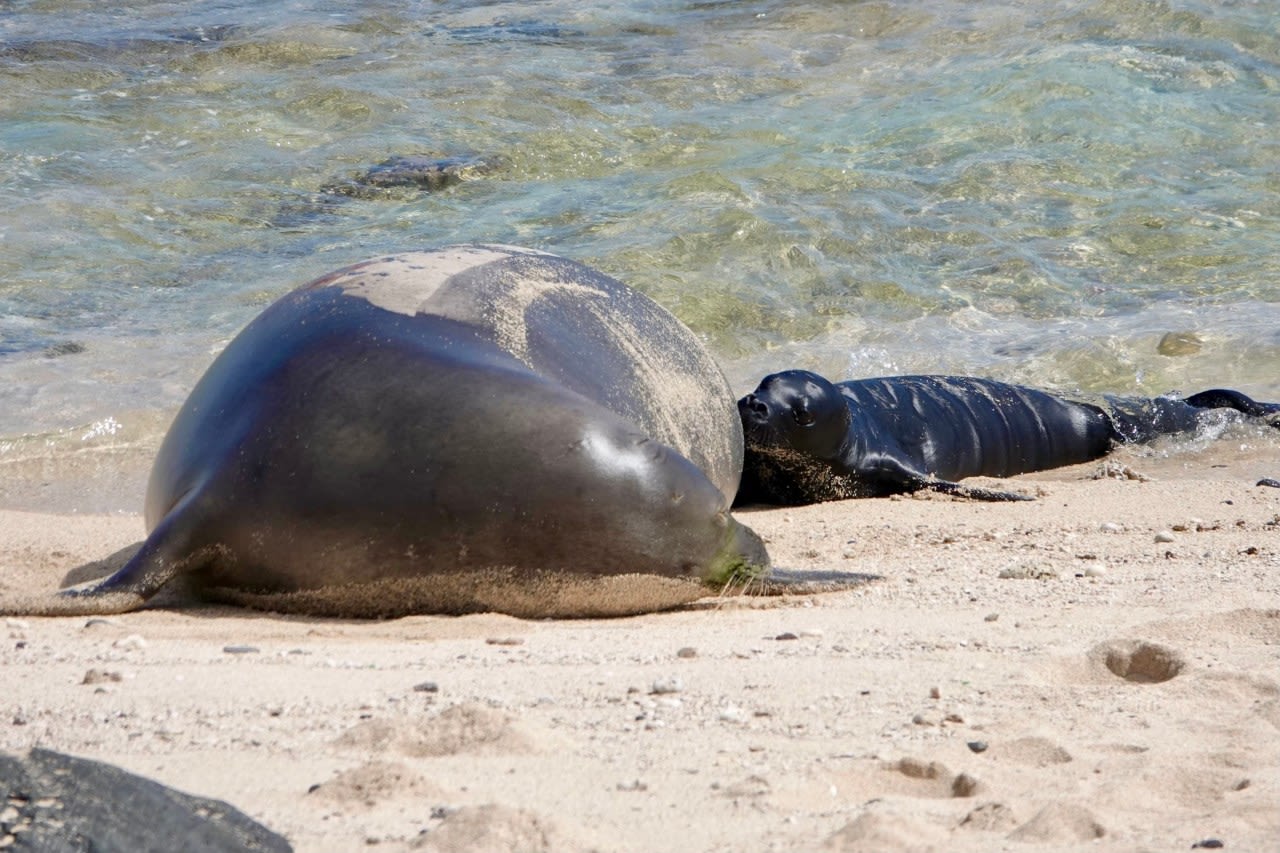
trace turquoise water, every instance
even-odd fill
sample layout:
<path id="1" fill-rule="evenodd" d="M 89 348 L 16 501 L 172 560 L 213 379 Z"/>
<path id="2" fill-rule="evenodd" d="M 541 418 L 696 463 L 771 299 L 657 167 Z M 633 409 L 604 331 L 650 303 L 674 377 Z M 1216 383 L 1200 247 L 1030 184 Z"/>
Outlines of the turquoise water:
<path id="1" fill-rule="evenodd" d="M 149 448 L 213 354 L 264 305 L 290 287 L 325 271 L 378 253 L 467 241 L 501 241 L 546 249 L 596 265 L 652 295 L 705 337 L 739 391 L 768 371 L 801 365 L 841 378 L 916 371 L 973 373 L 1066 391 L 1152 393 L 1224 384 L 1280 400 L 1280 4 L 1260 2 L 746 2 L 330 3 L 166 2 L 119 6 L 53 1 L 0 3 L 0 454 L 68 453 L 107 439 Z M 397 154 L 486 157 L 494 166 L 437 192 L 405 188 L 352 196 L 324 192 Z"/>

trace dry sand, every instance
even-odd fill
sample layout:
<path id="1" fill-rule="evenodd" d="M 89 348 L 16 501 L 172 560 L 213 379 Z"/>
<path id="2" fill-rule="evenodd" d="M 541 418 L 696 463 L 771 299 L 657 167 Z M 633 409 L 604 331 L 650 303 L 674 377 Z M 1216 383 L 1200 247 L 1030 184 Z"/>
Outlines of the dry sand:
<path id="1" fill-rule="evenodd" d="M 805 851 L 1182 850 L 1215 838 L 1231 852 L 1280 848 L 1280 490 L 1253 485 L 1259 477 L 1280 475 L 1274 444 L 1259 455 L 1221 447 L 1208 456 L 1127 459 L 1155 481 L 1091 479 L 1096 464 L 1020 479 L 1036 502 L 994 505 L 935 498 L 873 500 L 744 513 L 783 567 L 871 573 L 881 577 L 851 592 L 782 599 L 716 598 L 681 611 L 614 620 L 522 621 L 497 615 L 362 622 L 284 617 L 220 607 L 146 611 L 103 619 L 8 619 L 1 629 L 0 749 L 16 753 L 37 745 L 110 762 L 188 792 L 223 799 L 288 837 L 298 851 Z M 138 517 L 64 515 L 0 511 L 0 595 L 57 584 L 67 570 L 135 541 L 143 531 Z"/>

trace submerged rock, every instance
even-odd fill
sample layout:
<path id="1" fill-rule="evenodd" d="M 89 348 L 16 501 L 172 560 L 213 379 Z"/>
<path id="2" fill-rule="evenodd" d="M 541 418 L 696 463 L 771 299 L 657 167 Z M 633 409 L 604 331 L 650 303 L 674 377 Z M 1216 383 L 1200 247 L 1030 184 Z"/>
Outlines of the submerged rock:
<path id="1" fill-rule="evenodd" d="M 368 199 L 384 197 L 392 191 L 406 189 L 430 192 L 437 191 L 461 182 L 490 173 L 501 166 L 501 158 L 478 156 L 441 156 L 424 154 L 394 156 L 353 177 L 324 187 L 322 191 L 334 195 Z"/>

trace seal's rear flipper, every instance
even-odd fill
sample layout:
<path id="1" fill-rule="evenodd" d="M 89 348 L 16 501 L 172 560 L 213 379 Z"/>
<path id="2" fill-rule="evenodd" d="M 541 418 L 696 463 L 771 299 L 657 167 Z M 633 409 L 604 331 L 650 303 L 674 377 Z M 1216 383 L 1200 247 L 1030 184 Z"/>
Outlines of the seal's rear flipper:
<path id="1" fill-rule="evenodd" d="M 1256 401 L 1240 392 L 1228 389 L 1211 389 L 1186 397 L 1184 403 L 1196 408 L 1230 408 L 1252 417 L 1265 419 L 1273 426 L 1280 428 L 1280 404 Z"/>

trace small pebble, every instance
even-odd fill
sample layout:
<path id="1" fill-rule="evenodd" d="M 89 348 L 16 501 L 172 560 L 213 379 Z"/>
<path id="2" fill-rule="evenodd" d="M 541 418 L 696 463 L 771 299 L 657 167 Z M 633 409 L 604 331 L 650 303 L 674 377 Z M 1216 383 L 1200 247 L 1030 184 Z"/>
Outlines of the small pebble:
<path id="1" fill-rule="evenodd" d="M 1224 844 L 1221 840 L 1214 838 L 1210 838 L 1193 843 L 1192 849 L 1219 849 L 1224 848 Z"/>
<path id="2" fill-rule="evenodd" d="M 790 632 L 784 632 L 775 636 L 774 639 L 780 641 L 785 641 L 798 640 L 799 638 L 797 634 Z"/>
<path id="3" fill-rule="evenodd" d="M 719 720 L 724 722 L 739 723 L 745 723 L 749 717 L 742 708 L 730 705 L 720 709 L 718 716 Z"/>
<path id="4" fill-rule="evenodd" d="M 1171 543 L 1176 541 L 1176 538 L 1172 532 L 1167 530 L 1163 530 L 1156 533 L 1153 540 L 1157 543 Z"/>
<path id="5" fill-rule="evenodd" d="M 929 694 L 930 698 L 935 699 L 941 699 L 941 692 L 939 687 L 935 686 L 930 688 Z"/>
<path id="6" fill-rule="evenodd" d="M 1105 522 L 1100 525 L 1100 531 L 1106 533 L 1118 533 L 1123 532 L 1124 528 L 1121 524 L 1114 522 Z"/>
<path id="7" fill-rule="evenodd" d="M 146 640 L 141 636 L 137 634 L 132 634 L 115 641 L 112 645 L 115 648 L 126 650 L 144 649 L 147 645 Z"/>
<path id="8" fill-rule="evenodd" d="M 427 681 L 414 685 L 413 690 L 414 692 L 435 693 L 439 692 L 439 688 L 437 682 Z"/>
<path id="9" fill-rule="evenodd" d="M 984 741 L 976 740 L 967 743 L 968 748 L 975 753 L 984 753 L 988 748 L 988 743 Z"/>
<path id="10" fill-rule="evenodd" d="M 227 645 L 222 648 L 223 653 L 236 655 L 245 654 L 250 654 L 259 653 L 260 649 L 257 647 L 249 645 Z"/>
<path id="11" fill-rule="evenodd" d="M 499 646 L 518 646 L 524 644 L 524 639 L 517 637 L 500 637 L 496 638 L 487 638 L 485 644 Z"/>
<path id="12" fill-rule="evenodd" d="M 693 647 L 686 646 L 677 650 L 676 654 L 678 658 L 689 659 L 697 657 L 697 650 Z"/>
<path id="13" fill-rule="evenodd" d="M 1259 487 L 1265 487 L 1280 488 L 1280 480 L 1273 478 L 1261 478 L 1255 485 Z"/>
<path id="14" fill-rule="evenodd" d="M 679 678 L 672 677 L 665 679 L 658 679 L 654 681 L 651 687 L 651 694 L 660 695 L 677 693 L 681 691 L 683 686 Z"/>
<path id="15" fill-rule="evenodd" d="M 996 622 L 999 618 L 999 614 L 994 612 L 987 614 L 984 618 L 984 622 Z"/>
<path id="16" fill-rule="evenodd" d="M 1098 578 L 1106 575 L 1106 567 L 1100 564 L 1096 564 L 1088 566 L 1084 571 L 1084 576 L 1091 578 Z"/>

